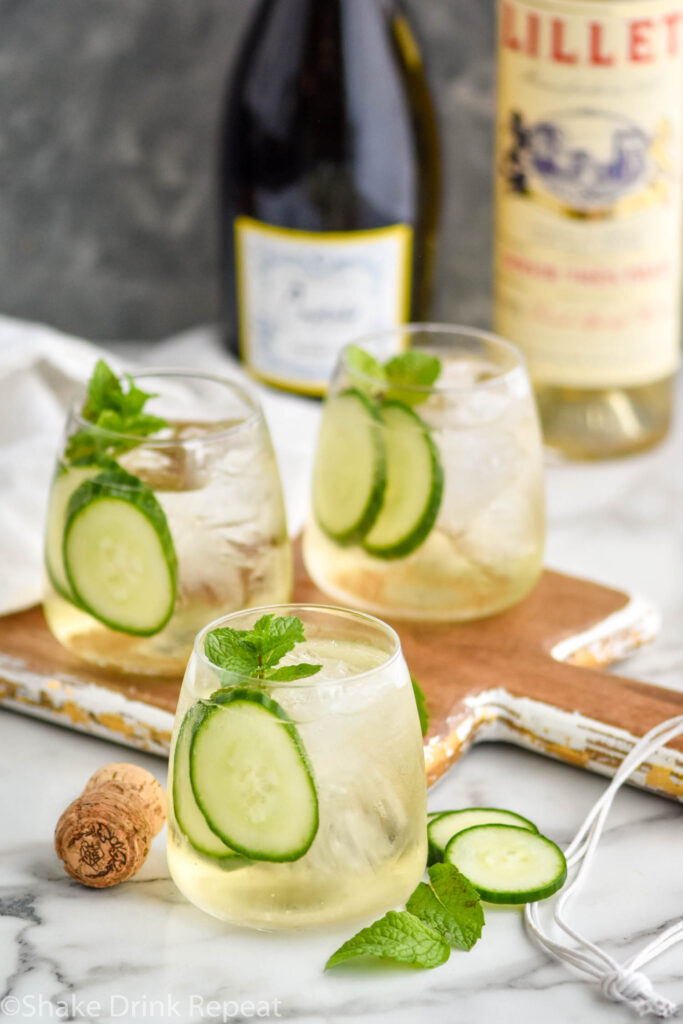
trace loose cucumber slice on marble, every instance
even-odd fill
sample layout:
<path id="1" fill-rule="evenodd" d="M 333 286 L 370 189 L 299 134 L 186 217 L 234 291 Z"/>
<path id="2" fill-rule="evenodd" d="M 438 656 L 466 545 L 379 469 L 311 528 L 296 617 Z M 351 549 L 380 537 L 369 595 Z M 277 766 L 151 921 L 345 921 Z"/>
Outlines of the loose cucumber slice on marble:
<path id="1" fill-rule="evenodd" d="M 457 833 L 473 826 L 489 824 L 505 824 L 520 827 L 536 833 L 538 828 L 529 820 L 513 812 L 496 808 L 471 807 L 459 810 L 442 812 L 429 821 L 427 830 L 428 838 L 430 863 L 443 861 L 445 850 L 449 842 Z"/>
<path id="2" fill-rule="evenodd" d="M 62 464 L 55 475 L 50 492 L 48 507 L 45 547 L 45 564 L 47 573 L 55 589 L 68 600 L 73 601 L 74 596 L 68 581 L 63 556 L 63 540 L 68 506 L 72 495 L 82 483 L 98 475 L 105 467 L 102 463 L 89 460 L 84 463 Z"/>
<path id="3" fill-rule="evenodd" d="M 181 725 L 174 754 L 173 779 L 172 785 L 174 814 L 179 827 L 190 843 L 200 853 L 220 861 L 223 868 L 231 869 L 246 865 L 247 861 L 224 843 L 211 829 L 195 800 L 190 778 L 190 749 L 194 730 L 199 720 L 203 717 L 204 704 L 195 704 L 186 714 Z"/>
<path id="4" fill-rule="evenodd" d="M 566 859 L 558 846 L 547 838 L 526 828 L 500 824 L 473 826 L 456 834 L 446 846 L 445 860 L 458 868 L 478 891 L 482 899 L 491 903 L 520 904 L 536 901 L 548 897 L 561 888 L 567 877 Z"/>
<path id="5" fill-rule="evenodd" d="M 426 539 L 436 521 L 443 495 L 444 474 L 438 450 L 424 421 L 410 408 L 400 401 L 390 400 L 380 405 L 379 414 L 384 427 L 382 434 L 385 449 L 387 478 L 382 507 L 363 540 L 363 547 L 371 555 L 385 559 L 401 558 L 411 553 Z"/>
<path id="6" fill-rule="evenodd" d="M 211 829 L 228 846 L 251 860 L 281 862 L 295 861 L 302 857 L 312 844 L 318 829 L 318 799 L 308 758 L 297 729 L 280 705 L 258 689 L 236 688 L 217 692 L 203 708 L 203 714 L 194 729 L 190 749 L 190 777 L 195 800 Z"/>
<path id="7" fill-rule="evenodd" d="M 354 388 L 329 398 L 325 404 L 318 440 L 313 479 L 313 507 L 315 518 L 323 531 L 339 543 L 345 544 L 361 539 L 374 522 L 381 506 L 386 482 L 384 447 L 381 436 L 382 432 L 376 409 L 367 397 Z"/>
<path id="8" fill-rule="evenodd" d="M 149 636 L 159 632 L 172 616 L 176 594 L 177 559 L 166 517 L 153 492 L 135 477 L 120 469 L 107 470 L 81 484 L 73 493 L 68 503 L 63 543 L 63 556 L 67 579 L 78 603 L 95 618 L 114 630 L 132 635 Z"/>

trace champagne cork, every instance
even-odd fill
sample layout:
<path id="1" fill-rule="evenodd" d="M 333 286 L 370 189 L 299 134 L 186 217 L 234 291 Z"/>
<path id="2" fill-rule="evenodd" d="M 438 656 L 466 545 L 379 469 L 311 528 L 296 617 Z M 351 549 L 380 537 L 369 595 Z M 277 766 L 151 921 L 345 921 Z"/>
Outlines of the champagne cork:
<path id="1" fill-rule="evenodd" d="M 55 831 L 55 849 L 69 875 L 86 886 L 100 888 L 115 885 L 133 876 L 146 860 L 153 838 L 162 828 L 166 818 L 166 796 L 162 787 L 149 772 L 133 764 L 111 763 L 98 770 L 88 781 L 82 794 L 68 806 L 60 818 Z"/>

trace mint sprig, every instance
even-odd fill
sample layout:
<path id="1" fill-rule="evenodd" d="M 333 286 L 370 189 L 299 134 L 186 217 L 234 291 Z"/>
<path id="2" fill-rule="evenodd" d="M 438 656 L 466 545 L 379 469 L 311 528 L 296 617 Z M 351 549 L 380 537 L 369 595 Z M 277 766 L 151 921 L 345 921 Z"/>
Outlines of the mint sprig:
<path id="1" fill-rule="evenodd" d="M 326 969 L 351 960 L 368 957 L 383 960 L 390 960 L 423 968 L 439 966 L 449 958 L 451 947 L 468 950 L 478 941 L 485 922 L 478 893 L 471 884 L 453 865 L 441 863 L 429 868 L 429 884 L 421 882 L 408 901 L 406 911 L 390 911 L 383 918 L 360 931 L 338 949 L 327 961 Z"/>
<path id="2" fill-rule="evenodd" d="M 66 457 L 71 460 L 94 458 L 105 455 L 120 454 L 135 447 L 139 442 L 132 438 L 143 438 L 155 433 L 168 426 L 164 419 L 145 413 L 144 407 L 148 400 L 156 396 L 138 387 L 130 374 L 124 375 L 128 386 L 124 389 L 122 382 L 104 360 L 100 359 L 96 364 L 88 385 L 86 400 L 81 411 L 82 417 L 93 424 L 93 428 L 83 428 L 72 435 L 67 442 Z M 117 438 L 117 434 L 130 436 Z"/>
<path id="3" fill-rule="evenodd" d="M 237 630 L 230 627 L 223 627 L 207 633 L 204 645 L 205 654 L 213 664 L 233 674 L 244 677 L 274 681 L 289 681 L 312 676 L 319 672 L 323 666 L 306 663 L 276 667 L 283 657 L 292 650 L 296 644 L 305 640 L 304 625 L 297 616 L 277 617 L 270 614 L 261 617 L 250 630 Z"/>
<path id="4" fill-rule="evenodd" d="M 425 401 L 429 395 L 411 389 L 431 388 L 439 377 L 442 367 L 441 362 L 436 356 L 418 349 L 412 349 L 392 357 L 382 365 L 374 356 L 358 346 L 352 345 L 347 349 L 346 360 L 349 371 L 355 386 L 374 399 L 387 399 L 400 401 L 411 407 Z"/>

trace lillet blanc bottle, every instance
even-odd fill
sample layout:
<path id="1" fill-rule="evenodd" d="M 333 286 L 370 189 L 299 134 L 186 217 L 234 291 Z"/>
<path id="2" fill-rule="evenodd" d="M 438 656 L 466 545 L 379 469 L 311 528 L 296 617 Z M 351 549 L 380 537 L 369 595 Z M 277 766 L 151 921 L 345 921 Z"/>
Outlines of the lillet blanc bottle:
<path id="1" fill-rule="evenodd" d="M 667 432 L 671 413 L 673 376 L 679 360 L 683 106 L 683 3 L 679 0 L 499 0 L 498 112 L 496 174 L 495 329 L 524 349 L 535 386 L 547 442 L 570 456 L 594 458 L 625 454 L 650 446 Z"/>
<path id="2" fill-rule="evenodd" d="M 307 394 L 323 394 L 341 346 L 364 335 L 425 315 L 431 281 L 439 185 L 438 132 L 420 51 L 405 11 L 398 0 L 259 0 L 230 82 L 221 132 L 220 187 L 223 291 L 228 342 L 255 376 L 273 385 Z"/>

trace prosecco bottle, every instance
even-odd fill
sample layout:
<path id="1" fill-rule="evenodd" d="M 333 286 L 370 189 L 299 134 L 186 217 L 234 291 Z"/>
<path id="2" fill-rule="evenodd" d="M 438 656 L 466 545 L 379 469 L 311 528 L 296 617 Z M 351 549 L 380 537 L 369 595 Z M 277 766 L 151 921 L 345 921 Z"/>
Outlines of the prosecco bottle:
<path id="1" fill-rule="evenodd" d="M 498 126 L 497 131 L 496 329 L 525 350 L 534 382 L 547 443 L 570 457 L 597 458 L 624 455 L 650 446 L 666 434 L 671 416 L 674 374 L 679 361 L 683 123 L 683 2 L 670 0 L 499 0 Z"/>
<path id="2" fill-rule="evenodd" d="M 237 59 L 222 118 L 219 180 L 222 242 L 222 284 L 227 342 L 256 377 L 275 386 L 306 394 L 323 394 L 340 348 L 350 341 L 406 321 L 425 318 L 431 283 L 439 188 L 439 159 L 436 121 L 421 54 L 407 15 L 398 0 L 259 0 Z"/>

